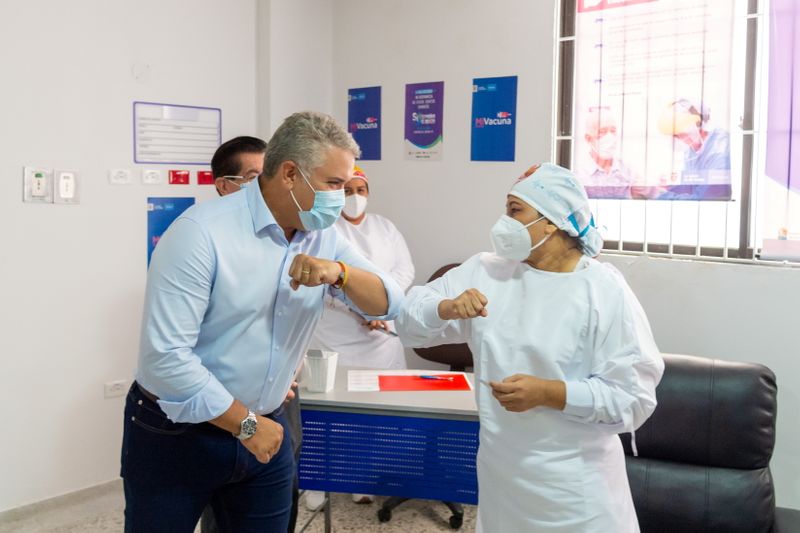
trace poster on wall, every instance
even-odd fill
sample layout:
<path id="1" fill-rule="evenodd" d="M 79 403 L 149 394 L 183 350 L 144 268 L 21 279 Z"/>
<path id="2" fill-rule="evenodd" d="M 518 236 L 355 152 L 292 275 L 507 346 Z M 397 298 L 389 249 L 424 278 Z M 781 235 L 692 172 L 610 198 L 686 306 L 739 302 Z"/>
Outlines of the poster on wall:
<path id="1" fill-rule="evenodd" d="M 375 87 L 348 89 L 348 118 L 349 130 L 362 150 L 360 160 L 381 160 L 381 86 Z"/>
<path id="2" fill-rule="evenodd" d="M 515 153 L 516 105 L 517 97 L 517 75 L 506 77 L 480 78 L 473 79 L 471 138 L 471 161 L 515 161 Z"/>
<path id="3" fill-rule="evenodd" d="M 729 200 L 731 196 L 730 128 L 733 43 L 734 2 L 727 0 L 577 0 L 575 89 L 572 167 L 592 198 L 683 200 Z"/>
<path id="4" fill-rule="evenodd" d="M 405 159 L 422 161 L 429 160 L 441 160 L 443 139 L 443 112 L 444 82 L 406 84 L 405 121 L 405 138 L 404 143 Z"/>
<path id="5" fill-rule="evenodd" d="M 191 197 L 148 197 L 147 202 L 147 265 L 149 266 L 152 254 L 162 235 L 173 221 L 181 215 L 184 211 L 195 203 L 195 198 Z"/>

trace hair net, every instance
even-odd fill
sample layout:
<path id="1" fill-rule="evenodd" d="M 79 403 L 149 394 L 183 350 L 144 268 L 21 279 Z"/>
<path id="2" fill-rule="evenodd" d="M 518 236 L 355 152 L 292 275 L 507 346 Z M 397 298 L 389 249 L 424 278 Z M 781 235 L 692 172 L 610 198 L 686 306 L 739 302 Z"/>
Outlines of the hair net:
<path id="1" fill-rule="evenodd" d="M 517 197 L 533 207 L 560 229 L 580 240 L 583 253 L 591 257 L 598 255 L 602 248 L 603 240 L 596 228 L 584 187 L 580 184 L 571 171 L 551 163 L 545 163 L 533 167 L 520 177 L 511 190 L 509 194 Z"/>

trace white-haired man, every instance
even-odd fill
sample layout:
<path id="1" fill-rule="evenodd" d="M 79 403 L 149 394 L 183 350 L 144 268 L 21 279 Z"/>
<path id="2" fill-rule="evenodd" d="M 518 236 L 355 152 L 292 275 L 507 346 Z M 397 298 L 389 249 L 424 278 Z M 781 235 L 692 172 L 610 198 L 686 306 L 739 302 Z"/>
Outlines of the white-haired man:
<path id="1" fill-rule="evenodd" d="M 618 156 L 618 134 L 616 121 L 609 109 L 605 107 L 591 107 L 586 116 L 584 138 L 588 147 L 588 157 L 577 173 L 590 198 L 632 198 L 631 188 L 636 178 L 634 173 Z"/>

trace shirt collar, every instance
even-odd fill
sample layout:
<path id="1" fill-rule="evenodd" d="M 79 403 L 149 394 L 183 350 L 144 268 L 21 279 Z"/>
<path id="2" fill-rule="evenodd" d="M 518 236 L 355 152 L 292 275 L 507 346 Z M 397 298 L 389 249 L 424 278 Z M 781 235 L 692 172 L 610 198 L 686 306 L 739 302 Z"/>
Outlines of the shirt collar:
<path id="1" fill-rule="evenodd" d="M 260 189 L 258 181 L 245 189 L 247 201 L 253 223 L 254 231 L 258 233 L 271 225 L 277 225 L 275 218 L 266 204 Z"/>

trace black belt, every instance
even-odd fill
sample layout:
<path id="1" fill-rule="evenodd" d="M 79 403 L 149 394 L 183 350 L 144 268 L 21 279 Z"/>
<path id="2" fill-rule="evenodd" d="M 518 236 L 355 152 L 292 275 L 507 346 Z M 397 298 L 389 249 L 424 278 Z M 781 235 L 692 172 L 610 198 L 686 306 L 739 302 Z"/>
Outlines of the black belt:
<path id="1" fill-rule="evenodd" d="M 137 382 L 135 383 L 140 393 L 146 398 L 152 402 L 157 404 L 158 399 L 159 398 L 145 389 Z"/>

